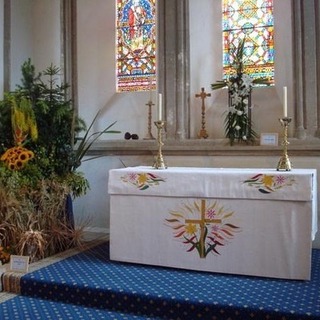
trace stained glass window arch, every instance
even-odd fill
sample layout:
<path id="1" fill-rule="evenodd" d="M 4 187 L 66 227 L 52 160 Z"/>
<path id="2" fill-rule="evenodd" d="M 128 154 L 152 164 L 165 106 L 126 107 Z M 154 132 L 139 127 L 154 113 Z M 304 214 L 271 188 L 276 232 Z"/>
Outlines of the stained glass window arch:
<path id="1" fill-rule="evenodd" d="M 241 39 L 245 39 L 244 54 L 244 58 L 245 72 L 250 75 L 253 79 L 258 78 L 268 78 L 272 85 L 274 82 L 274 27 L 273 4 L 273 0 L 222 0 L 223 30 L 223 70 L 224 78 L 230 77 L 234 71 L 232 65 L 232 54 L 236 49 Z"/>
<path id="2" fill-rule="evenodd" d="M 116 72 L 117 92 L 154 90 L 156 85 L 156 9 L 155 0 L 116 0 L 116 62 Z"/>

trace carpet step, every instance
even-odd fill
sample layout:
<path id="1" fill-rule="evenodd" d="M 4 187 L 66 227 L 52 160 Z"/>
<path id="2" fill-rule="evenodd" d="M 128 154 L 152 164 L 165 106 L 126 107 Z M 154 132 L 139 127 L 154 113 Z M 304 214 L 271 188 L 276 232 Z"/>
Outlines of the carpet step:
<path id="1" fill-rule="evenodd" d="M 17 296 L 0 304 L 0 320 L 22 320 L 20 319 L 28 320 L 58 320 L 56 319 L 71 320 L 77 319 L 88 320 L 112 319 L 119 320 L 138 320 L 157 319 L 141 315 L 124 313 L 115 311 L 90 308 L 80 305 L 72 305 L 60 302 L 55 302 L 48 300 L 22 296 Z"/>
<path id="2" fill-rule="evenodd" d="M 158 267 L 110 261 L 109 256 L 109 243 L 105 242 L 81 253 L 57 262 L 25 275 L 20 279 L 21 295 L 26 299 L 32 299 L 37 298 L 41 301 L 48 301 L 54 305 L 61 303 L 100 312 L 114 312 L 128 316 L 136 316 L 148 319 L 217 319 L 221 320 L 230 319 L 274 319 L 320 319 L 320 250 L 314 250 L 312 258 L 312 281 L 299 281 L 229 275 Z"/>
<path id="3" fill-rule="evenodd" d="M 100 236 L 100 239 L 95 239 L 90 241 L 90 238 L 85 241 L 81 247 L 69 249 L 46 258 L 32 263 L 29 266 L 29 272 L 32 272 L 48 266 L 52 264 L 66 259 L 74 255 L 76 255 L 84 251 L 89 250 L 94 247 L 98 245 L 107 241 L 105 236 Z M 9 269 L 9 263 L 4 265 L 0 266 L 0 279 L 1 277 L 0 286 L 0 292 L 4 291 L 5 292 L 16 294 L 20 294 L 20 286 L 21 278 L 26 274 L 19 272 L 6 271 Z"/>

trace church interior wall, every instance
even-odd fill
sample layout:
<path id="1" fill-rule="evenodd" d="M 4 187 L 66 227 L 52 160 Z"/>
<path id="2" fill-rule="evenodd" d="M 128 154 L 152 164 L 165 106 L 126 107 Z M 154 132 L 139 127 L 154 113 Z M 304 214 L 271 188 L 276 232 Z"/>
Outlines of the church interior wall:
<path id="1" fill-rule="evenodd" d="M 33 38 L 32 23 L 33 19 L 32 14 L 32 0 L 27 0 L 22 2 L 17 0 L 13 0 L 10 5 L 11 16 L 10 27 L 11 25 L 10 43 L 10 90 L 14 90 L 16 87 L 16 85 L 21 83 L 21 70 L 20 68 L 23 62 L 30 58 L 33 60 Z"/>
<path id="2" fill-rule="evenodd" d="M 47 0 L 27 0 L 23 1 L 17 0 L 10 0 L 10 7 L 11 16 L 10 27 L 10 57 L 9 61 L 10 67 L 10 77 L 9 84 L 10 90 L 14 90 L 17 85 L 21 84 L 21 66 L 29 57 L 39 73 L 52 64 L 55 66 L 62 68 L 61 59 L 61 41 L 60 18 L 60 2 Z M 3 11 L 3 4 L 1 8 Z"/>
<path id="3" fill-rule="evenodd" d="M 98 110 L 102 110 L 96 129 L 102 129 L 113 122 L 117 121 L 115 128 L 123 133 L 120 135 L 109 135 L 105 139 L 123 139 L 125 131 L 138 134 L 141 139 L 143 137 L 147 123 L 147 108 L 146 104 L 149 98 L 149 93 L 143 92 L 116 93 L 115 74 L 115 45 L 116 41 L 115 36 L 115 1 L 93 0 L 95 1 L 79 0 L 77 3 L 77 31 L 78 37 L 77 41 L 78 67 L 78 88 L 79 110 L 80 115 L 90 123 L 90 119 L 93 119 Z M 153 101 L 155 101 L 156 95 L 153 91 Z M 154 109 L 154 117 L 156 113 Z"/>
<path id="4" fill-rule="evenodd" d="M 61 55 L 62 34 L 60 28 L 60 1 L 40 0 L 34 0 L 32 8 L 32 32 L 33 36 L 32 43 L 32 55 L 36 65 L 39 70 L 43 70 L 51 64 L 60 68 L 63 69 L 63 61 Z M 42 44 L 46 42 L 46 46 Z"/>
<path id="5" fill-rule="evenodd" d="M 206 129 L 210 138 L 216 139 L 224 137 L 224 119 L 227 108 L 227 89 L 211 91 L 211 84 L 222 79 L 222 42 L 221 1 L 203 0 L 200 6 L 197 0 L 189 0 L 190 14 L 190 105 L 191 137 L 196 138 L 201 128 L 201 99 L 194 97 L 203 88 L 212 96 L 205 99 L 206 111 Z M 275 34 L 274 38 L 275 48 L 275 86 L 267 88 L 254 88 L 252 94 L 252 120 L 257 133 L 266 132 L 276 132 L 281 133 L 281 127 L 278 120 L 283 114 L 283 87 L 288 86 L 288 114 L 293 116 L 292 73 L 292 60 L 291 13 L 291 0 L 274 0 L 274 16 Z M 292 130 L 292 126 L 288 129 Z"/>

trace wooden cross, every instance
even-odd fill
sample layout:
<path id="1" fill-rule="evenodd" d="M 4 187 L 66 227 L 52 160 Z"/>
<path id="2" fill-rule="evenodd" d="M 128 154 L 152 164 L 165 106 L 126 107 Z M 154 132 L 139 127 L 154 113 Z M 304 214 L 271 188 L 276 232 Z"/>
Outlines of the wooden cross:
<path id="1" fill-rule="evenodd" d="M 222 222 L 222 220 L 220 219 L 207 219 L 205 218 L 206 206 L 206 200 L 202 199 L 201 202 L 201 218 L 200 220 L 196 219 L 187 219 L 186 218 L 185 223 L 190 223 L 199 224 L 200 226 L 200 242 L 199 240 L 200 248 L 200 258 L 205 258 L 205 232 L 206 224 L 210 224 L 214 223 L 218 224 Z"/>
<path id="2" fill-rule="evenodd" d="M 201 92 L 200 94 L 196 94 L 195 97 L 200 97 L 202 101 L 202 128 L 199 133 L 198 136 L 200 138 L 204 138 L 204 139 L 208 138 L 208 135 L 205 128 L 205 122 L 206 124 L 205 117 L 205 103 L 204 101 L 206 97 L 210 97 L 211 95 L 210 93 L 206 93 L 204 90 L 204 88 L 201 88 Z"/>

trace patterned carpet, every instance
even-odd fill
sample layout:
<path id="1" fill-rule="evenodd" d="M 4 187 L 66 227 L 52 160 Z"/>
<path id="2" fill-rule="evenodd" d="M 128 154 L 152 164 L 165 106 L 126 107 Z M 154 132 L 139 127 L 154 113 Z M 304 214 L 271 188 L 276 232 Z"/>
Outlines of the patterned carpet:
<path id="1" fill-rule="evenodd" d="M 181 270 L 115 262 L 109 260 L 109 243 L 105 242 L 83 252 L 34 271 L 21 277 L 21 295 L 16 296 L 0 304 L 0 319 L 146 319 L 215 319 L 219 320 L 248 319 L 320 319 L 320 250 L 313 250 L 312 263 L 312 281 L 297 281 L 238 276 Z"/>
<path id="2" fill-rule="evenodd" d="M 119 320 L 142 319 L 156 319 L 143 316 L 132 315 L 121 312 L 112 311 L 89 308 L 84 306 L 71 305 L 60 302 L 55 302 L 46 300 L 20 296 L 18 296 L 13 299 L 0 304 L 0 320 L 51 320 L 65 320 L 84 319 L 89 320 L 112 319 Z"/>
<path id="3" fill-rule="evenodd" d="M 103 235 L 93 239 L 90 239 L 90 235 L 89 233 L 85 242 L 83 242 L 82 246 L 74 249 L 70 249 L 62 252 L 50 257 L 40 260 L 29 265 L 29 272 L 35 271 L 42 268 L 63 260 L 67 258 L 80 253 L 108 240 L 108 236 Z M 0 285 L 0 303 L 5 299 L 4 295 L 1 295 L 2 291 L 20 294 L 20 280 L 23 275 L 23 273 L 10 272 L 6 271 L 6 266 L 0 266 L 0 279 L 1 277 Z"/>

